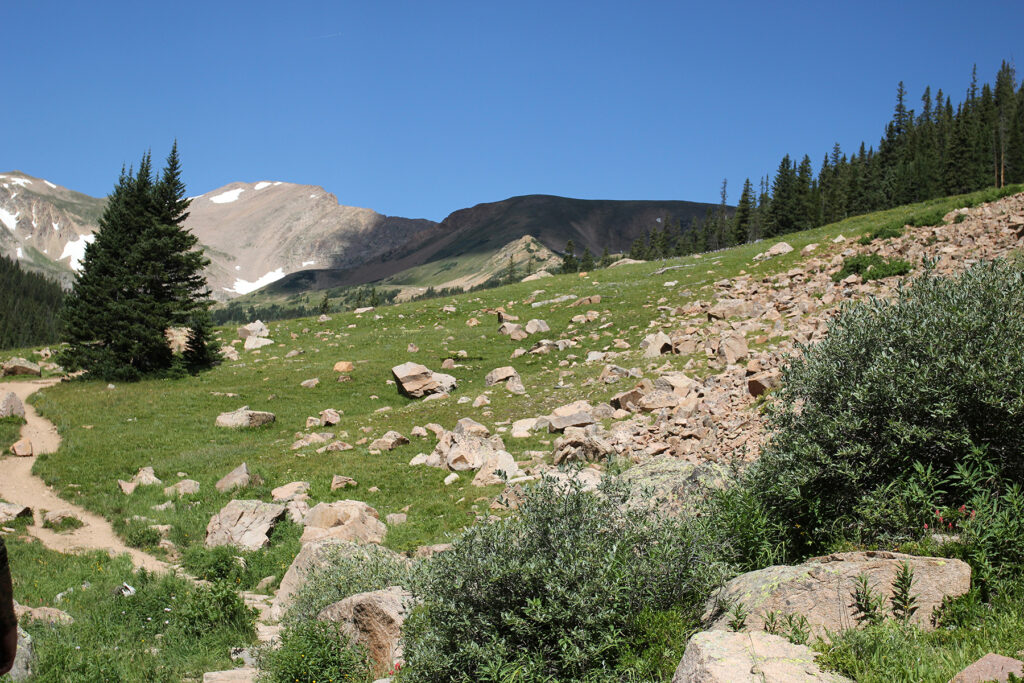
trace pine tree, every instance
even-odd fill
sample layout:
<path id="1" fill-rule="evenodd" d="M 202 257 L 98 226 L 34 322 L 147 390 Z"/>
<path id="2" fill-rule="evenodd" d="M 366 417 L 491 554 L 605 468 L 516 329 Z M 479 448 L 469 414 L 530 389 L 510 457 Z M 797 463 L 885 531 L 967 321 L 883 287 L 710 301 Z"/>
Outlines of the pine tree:
<path id="1" fill-rule="evenodd" d="M 598 264 L 600 268 L 607 268 L 613 261 L 607 246 L 605 246 L 602 253 Z"/>
<path id="2" fill-rule="evenodd" d="M 742 244 L 750 240 L 750 230 L 753 218 L 755 196 L 754 198 L 751 181 L 748 177 L 744 183 L 734 216 L 732 220 L 731 244 Z"/>
<path id="3" fill-rule="evenodd" d="M 575 246 L 573 241 L 571 239 L 567 241 L 561 267 L 561 273 L 568 273 L 577 272 L 579 269 L 579 264 L 575 254 Z"/>
<path id="4" fill-rule="evenodd" d="M 66 367 L 87 369 L 95 377 L 129 380 L 170 370 L 174 361 L 164 333 L 169 327 L 192 325 L 190 362 L 194 370 L 215 361 L 216 353 L 206 348 L 209 338 L 208 291 L 201 269 L 209 262 L 195 247 L 198 239 L 183 227 L 187 206 L 175 144 L 160 181 L 153 181 L 150 154 L 143 155 L 137 172 L 123 170 L 101 218 L 94 242 L 88 245 L 71 295 L 66 299 L 63 313 L 68 347 L 60 359 Z"/>
<path id="5" fill-rule="evenodd" d="M 580 259 L 579 270 L 583 272 L 589 272 L 594 270 L 595 264 L 593 256 L 588 247 L 585 246 L 583 253 Z"/>

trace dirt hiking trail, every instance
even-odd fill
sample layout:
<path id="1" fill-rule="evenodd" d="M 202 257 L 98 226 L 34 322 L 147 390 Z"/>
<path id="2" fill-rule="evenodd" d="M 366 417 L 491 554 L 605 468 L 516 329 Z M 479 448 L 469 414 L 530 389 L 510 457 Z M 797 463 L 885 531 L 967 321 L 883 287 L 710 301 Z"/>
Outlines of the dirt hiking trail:
<path id="1" fill-rule="evenodd" d="M 126 546 L 115 533 L 107 520 L 59 497 L 38 477 L 31 473 L 38 454 L 57 452 L 61 441 L 55 425 L 40 416 L 27 401 L 30 395 L 43 388 L 58 384 L 59 378 L 20 382 L 7 382 L 0 384 L 0 389 L 13 392 L 24 402 L 26 423 L 21 429 L 21 437 L 31 441 L 35 455 L 31 457 L 0 456 L 0 498 L 9 502 L 30 507 L 33 512 L 33 522 L 27 529 L 28 534 L 38 539 L 48 548 L 65 553 L 98 550 L 112 554 L 128 554 L 136 567 L 159 572 L 170 571 L 169 565 L 137 549 Z M 44 511 L 68 510 L 83 522 L 83 526 L 73 531 L 59 533 L 42 527 Z"/>

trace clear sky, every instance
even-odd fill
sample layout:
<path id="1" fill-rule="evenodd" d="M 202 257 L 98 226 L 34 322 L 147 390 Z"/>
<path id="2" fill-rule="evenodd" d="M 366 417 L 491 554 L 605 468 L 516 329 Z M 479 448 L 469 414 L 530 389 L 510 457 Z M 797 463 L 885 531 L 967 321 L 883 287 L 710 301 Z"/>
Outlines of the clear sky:
<path id="1" fill-rule="evenodd" d="M 816 168 L 836 140 L 848 150 L 864 139 L 875 145 L 891 113 L 898 81 L 903 80 L 915 108 L 926 84 L 962 97 L 976 62 L 980 80 L 992 82 L 1002 59 L 1017 60 L 1018 76 L 1024 76 L 1024 3 L 1019 0 L 922 0 L 889 2 L 737 2 L 471 1 L 195 2 L 2 0 L 3 103 L 0 107 L 0 171 L 16 169 L 98 197 L 110 192 L 123 163 L 132 164 L 149 147 L 160 163 L 177 137 L 189 193 L 200 194 L 233 181 L 279 180 L 323 186 L 344 203 L 407 217 L 439 219 L 460 208 L 530 192 L 607 199 L 676 199 L 717 202 L 721 180 L 728 177 L 732 203 L 745 179 L 773 172 L 783 154 L 811 155 Z"/>

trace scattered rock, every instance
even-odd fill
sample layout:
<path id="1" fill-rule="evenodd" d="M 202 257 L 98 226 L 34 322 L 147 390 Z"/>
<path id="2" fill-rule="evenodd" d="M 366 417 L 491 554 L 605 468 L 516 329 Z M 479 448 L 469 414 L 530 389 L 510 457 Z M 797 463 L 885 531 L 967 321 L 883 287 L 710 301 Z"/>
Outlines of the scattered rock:
<path id="1" fill-rule="evenodd" d="M 180 497 L 186 495 L 192 495 L 198 493 L 200 489 L 200 482 L 190 479 L 184 479 L 171 486 L 164 488 L 164 495 L 168 497 Z"/>
<path id="2" fill-rule="evenodd" d="M 216 483 L 215 488 L 220 492 L 224 493 L 236 488 L 244 488 L 262 483 L 262 481 L 258 475 L 250 474 L 247 464 L 244 462 L 226 475 Z"/>
<path id="3" fill-rule="evenodd" d="M 238 338 L 244 340 L 250 337 L 269 337 L 269 330 L 265 324 L 259 320 L 253 322 L 237 328 L 237 334 Z"/>
<path id="4" fill-rule="evenodd" d="M 466 417 L 458 420 L 453 430 L 457 434 L 467 434 L 482 437 L 489 437 L 490 431 L 487 427 L 471 418 Z"/>
<path id="5" fill-rule="evenodd" d="M 294 481 L 272 489 L 271 494 L 272 498 L 275 503 L 284 503 L 295 500 L 301 497 L 305 498 L 310 486 L 310 482 L 306 481 Z"/>
<path id="6" fill-rule="evenodd" d="M 241 668 L 204 673 L 202 683 L 256 683 L 259 672 L 257 668 L 246 666 Z"/>
<path id="7" fill-rule="evenodd" d="M 531 335 L 533 334 L 551 332 L 550 327 L 547 322 L 541 319 L 530 319 L 524 328 L 526 333 Z"/>
<path id="8" fill-rule="evenodd" d="M 277 418 L 273 413 L 262 411 L 256 411 L 250 410 L 248 406 L 245 406 L 235 411 L 223 413 L 218 416 L 216 420 L 216 426 L 228 428 L 246 428 L 257 427 L 274 422 Z"/>
<path id="9" fill-rule="evenodd" d="M 387 515 L 385 519 L 385 523 L 390 526 L 400 525 L 406 523 L 407 519 L 407 513 L 392 513 Z"/>
<path id="10" fill-rule="evenodd" d="M 459 476 L 455 471 L 445 477 L 444 482 L 445 486 L 450 485 L 459 480 Z"/>
<path id="11" fill-rule="evenodd" d="M 472 481 L 471 485 L 480 487 L 501 484 L 506 480 L 522 475 L 512 455 L 504 450 L 490 452 L 484 459 L 478 472 Z"/>
<path id="12" fill-rule="evenodd" d="M 455 388 L 456 384 L 455 378 L 449 375 L 432 372 L 426 367 L 416 363 L 408 362 L 391 368 L 396 381 L 399 391 L 410 398 L 419 398 L 430 395 L 436 395 L 449 392 Z"/>
<path id="13" fill-rule="evenodd" d="M 243 348 L 248 351 L 259 349 L 266 346 L 274 344 L 274 341 L 268 338 L 250 336 L 250 337 L 245 338 Z"/>
<path id="14" fill-rule="evenodd" d="M 18 518 L 32 516 L 32 511 L 30 507 L 0 501 L 0 523 L 5 525 Z"/>
<path id="15" fill-rule="evenodd" d="M 280 519 L 284 517 L 287 509 L 282 505 L 265 503 L 257 500 L 233 500 L 212 517 L 207 527 L 206 546 L 211 547 L 223 545 L 233 545 L 245 550 L 258 550 L 269 544 L 269 533 Z"/>
<path id="16" fill-rule="evenodd" d="M 665 454 L 653 458 L 646 462 L 634 466 L 619 475 L 619 480 L 625 483 L 629 491 L 629 500 L 634 503 L 652 505 L 667 516 L 675 516 L 695 510 L 698 503 L 714 490 L 724 488 L 731 479 L 727 466 L 705 461 L 697 463 Z"/>
<path id="17" fill-rule="evenodd" d="M 13 444 L 10 448 L 10 452 L 14 455 L 20 457 L 32 457 L 34 453 L 32 442 L 28 439 L 20 439 Z"/>
<path id="18" fill-rule="evenodd" d="M 32 637 L 19 626 L 17 629 L 17 636 L 16 655 L 13 663 L 13 667 L 9 673 L 12 680 L 17 683 L 21 683 L 30 679 L 33 674 L 33 666 L 35 662 L 33 643 Z"/>
<path id="19" fill-rule="evenodd" d="M 566 428 L 563 435 L 555 440 L 554 445 L 553 461 L 556 466 L 566 462 L 579 462 L 583 463 L 604 461 L 617 452 L 614 446 L 607 438 L 607 434 L 597 425 L 590 425 L 585 427 L 577 427 L 571 426 Z"/>
<path id="20" fill-rule="evenodd" d="M 349 486 L 354 487 L 358 485 L 357 481 L 353 478 L 341 475 L 334 475 L 332 479 L 331 488 L 332 491 L 345 488 Z"/>
<path id="21" fill-rule="evenodd" d="M 312 378 L 302 381 L 300 384 L 301 387 L 306 388 L 315 388 L 320 382 L 319 378 Z"/>
<path id="22" fill-rule="evenodd" d="M 404 436 L 400 433 L 391 429 L 380 438 L 375 440 L 369 445 L 369 450 L 378 450 L 389 451 L 399 446 L 404 445 L 409 443 L 409 439 Z"/>
<path id="23" fill-rule="evenodd" d="M 354 371 L 354 363 L 350 361 L 337 361 L 333 367 L 333 371 L 341 373 L 348 373 Z"/>
<path id="24" fill-rule="evenodd" d="M 641 342 L 640 347 L 644 351 L 643 358 L 654 358 L 667 353 L 672 353 L 673 349 L 673 344 L 671 339 L 663 332 L 658 332 L 646 336 Z"/>
<path id="25" fill-rule="evenodd" d="M 796 645 L 779 636 L 759 632 L 741 633 L 718 631 L 707 631 L 695 634 L 687 644 L 683 657 L 672 679 L 672 683 L 787 683 L 814 682 L 841 683 L 849 680 L 841 676 L 822 671 L 815 662 L 815 653 L 805 645 Z"/>

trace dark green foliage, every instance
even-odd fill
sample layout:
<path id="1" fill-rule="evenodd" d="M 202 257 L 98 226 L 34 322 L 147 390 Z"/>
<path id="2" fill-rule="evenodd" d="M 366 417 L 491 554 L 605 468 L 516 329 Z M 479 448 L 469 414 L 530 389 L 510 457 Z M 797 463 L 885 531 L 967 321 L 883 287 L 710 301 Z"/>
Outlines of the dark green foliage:
<path id="1" fill-rule="evenodd" d="M 620 492 L 608 487 L 602 497 L 582 492 L 577 485 L 563 494 L 554 484 L 545 483 L 529 488 L 516 516 L 471 528 L 455 542 L 453 549 L 429 559 L 414 589 L 424 602 L 406 624 L 407 681 L 508 681 L 513 672 L 522 680 L 621 680 L 629 675 L 623 662 L 635 660 L 634 645 L 643 638 L 649 614 L 677 610 L 677 633 L 694 626 L 705 597 L 722 576 L 721 568 L 709 558 L 713 550 L 698 524 L 687 526 L 665 520 L 646 510 L 626 510 Z M 678 665 L 677 651 L 667 663 L 657 659 L 657 667 Z"/>
<path id="2" fill-rule="evenodd" d="M 259 664 L 267 683 L 313 683 L 327 681 L 347 681 L 368 683 L 374 679 L 369 659 L 363 649 L 348 645 L 348 637 L 341 632 L 339 624 L 311 620 L 289 626 L 282 631 L 280 648 L 261 650 Z"/>
<path id="3" fill-rule="evenodd" d="M 63 301 L 64 293 L 59 284 L 35 273 L 24 271 L 16 261 L 0 256 L 0 348 L 15 348 L 52 343 L 59 340 L 61 331 L 58 313 Z"/>
<path id="4" fill-rule="evenodd" d="M 595 264 L 593 256 L 588 247 L 585 247 L 579 263 L 579 271 L 588 272 L 594 270 Z"/>
<path id="5" fill-rule="evenodd" d="M 572 240 L 569 240 L 566 245 L 561 268 L 561 273 L 568 273 L 577 272 L 579 269 L 579 263 L 575 255 L 575 246 Z"/>
<path id="6" fill-rule="evenodd" d="M 859 240 L 860 244 L 865 245 L 875 240 L 883 240 L 901 237 L 904 233 L 903 226 L 894 223 L 883 226 L 865 235 Z"/>
<path id="7" fill-rule="evenodd" d="M 909 563 L 904 560 L 900 565 L 892 585 L 891 608 L 893 618 L 906 624 L 918 609 L 917 598 L 913 593 L 914 574 L 913 569 Z"/>
<path id="8" fill-rule="evenodd" d="M 911 265 L 906 261 L 899 259 L 887 261 L 877 254 L 862 254 L 845 259 L 843 267 L 839 272 L 833 275 L 833 281 L 837 282 L 853 274 L 860 275 L 864 281 L 880 279 L 887 277 L 905 275 L 911 271 Z"/>
<path id="9" fill-rule="evenodd" d="M 183 227 L 188 207 L 175 144 L 160 179 L 154 181 L 149 154 L 143 156 L 137 172 L 123 172 L 107 204 L 94 242 L 88 245 L 71 295 L 66 299 L 63 314 L 68 347 L 59 359 L 69 369 L 87 369 L 93 376 L 110 379 L 133 380 L 145 375 L 165 373 L 176 364 L 165 337 L 166 328 L 197 323 L 202 326 L 209 304 L 209 294 L 202 271 L 208 261 L 196 247 L 198 239 Z M 204 348 L 210 332 L 208 326 L 189 337 L 192 348 L 186 363 L 194 371 L 210 365 L 216 358 Z"/>
<path id="10" fill-rule="evenodd" d="M 1008 483 L 1024 480 L 1024 333 L 1024 271 L 1004 262 L 978 264 L 952 280 L 926 274 L 891 301 L 873 300 L 844 308 L 821 343 L 809 348 L 786 369 L 779 402 L 768 411 L 774 435 L 745 479 L 752 501 L 775 522 L 775 541 L 796 555 L 822 549 L 839 539 L 917 538 L 935 508 L 960 506 L 980 489 L 1003 490 Z M 1011 499 L 992 499 L 990 515 L 995 520 Z M 999 551 L 997 539 L 990 541 L 991 551 L 1017 557 L 1021 544 Z"/>

